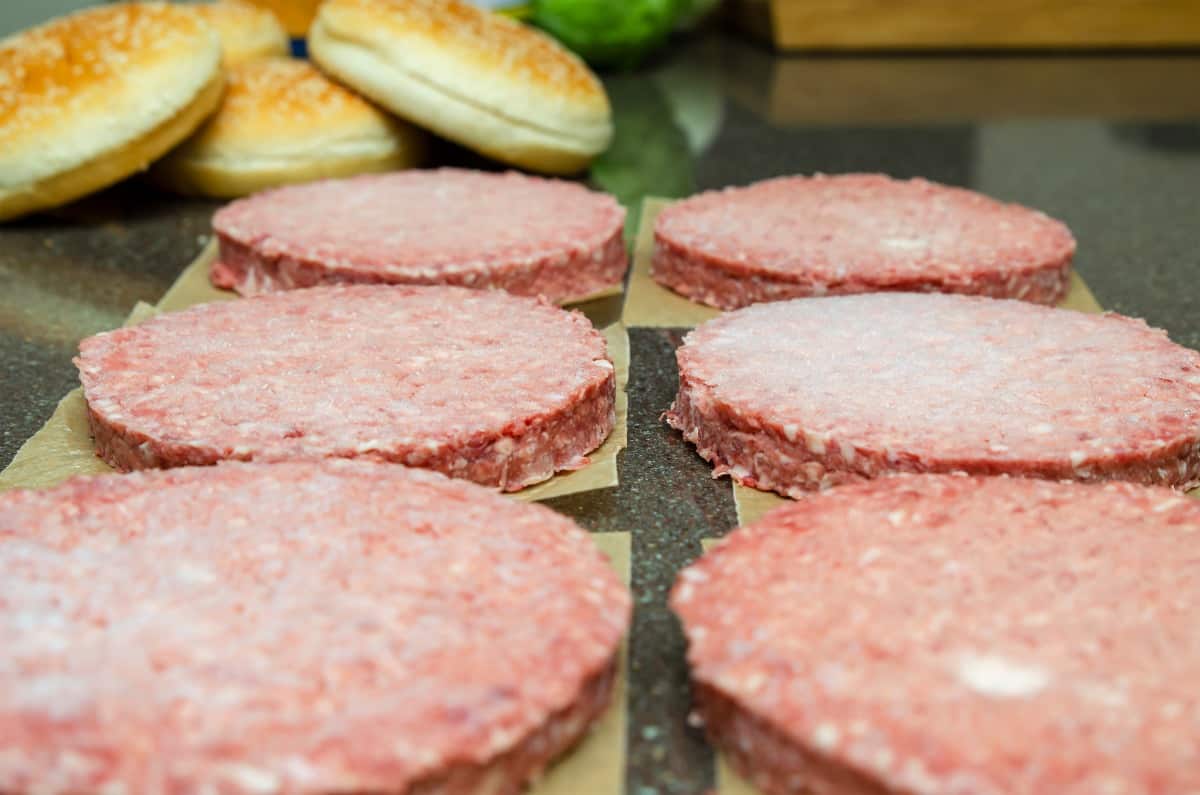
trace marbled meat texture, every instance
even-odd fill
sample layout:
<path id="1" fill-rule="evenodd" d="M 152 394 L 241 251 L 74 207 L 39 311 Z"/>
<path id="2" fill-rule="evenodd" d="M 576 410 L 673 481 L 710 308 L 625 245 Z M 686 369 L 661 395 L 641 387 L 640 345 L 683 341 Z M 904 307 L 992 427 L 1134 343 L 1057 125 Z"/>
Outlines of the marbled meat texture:
<path id="1" fill-rule="evenodd" d="M 586 464 L 586 455 L 606 439 L 615 422 L 615 373 L 602 335 L 582 316 L 531 298 L 453 287 L 354 286 L 317 288 L 205 305 L 83 340 L 77 360 L 99 455 L 120 470 L 214 463 L 226 459 L 269 461 L 360 456 L 417 466 L 512 491 Z"/>
<path id="2" fill-rule="evenodd" d="M 1002 203 L 974 192 L 917 179 L 900 182 L 881 175 L 853 174 L 839 176 L 787 177 L 698 195 L 665 208 L 657 217 L 652 272 L 657 281 L 694 301 L 726 309 L 791 298 L 879 291 L 930 291 L 975 294 L 1055 304 L 1066 294 L 1075 242 L 1066 225 L 1020 205 Z"/>
<path id="3" fill-rule="evenodd" d="M 326 284 L 364 283 L 443 284 L 503 290 L 562 303 L 620 285 L 628 263 L 623 237 L 624 209 L 610 196 L 588 190 L 577 183 L 519 175 L 442 169 L 362 176 L 279 188 L 231 203 L 215 214 L 213 225 L 219 241 L 219 254 L 211 273 L 214 284 L 248 295 Z"/>
<path id="4" fill-rule="evenodd" d="M 667 417 L 717 470 L 746 485 L 799 498 L 811 490 L 894 472 L 957 472 L 1087 480 L 1121 479 L 1190 489 L 1200 481 L 1200 354 L 1172 343 L 1164 332 L 1116 314 L 1092 315 L 1009 300 L 939 294 L 879 293 L 760 304 L 723 315 L 691 331 L 677 352 L 681 386 Z"/>
<path id="5" fill-rule="evenodd" d="M 0 496 L 0 617 L 0 791 L 7 793 L 243 794 L 361 792 L 511 795 L 582 736 L 606 705 L 631 602 L 627 590 L 586 533 L 566 517 L 433 473 L 363 460 L 264 464 L 239 463 L 73 480 L 50 491 L 15 491 Z"/>
<path id="6" fill-rule="evenodd" d="M 1093 484 L 927 475 L 893 477 L 839 488 L 778 509 L 727 539 L 679 576 L 670 601 L 684 624 L 701 713 L 709 735 L 743 773 L 768 795 L 827 793 L 842 795 L 1170 795 L 1200 792 L 1200 634 L 1195 629 L 1200 600 L 1200 503 L 1166 489 L 1123 483 Z"/>

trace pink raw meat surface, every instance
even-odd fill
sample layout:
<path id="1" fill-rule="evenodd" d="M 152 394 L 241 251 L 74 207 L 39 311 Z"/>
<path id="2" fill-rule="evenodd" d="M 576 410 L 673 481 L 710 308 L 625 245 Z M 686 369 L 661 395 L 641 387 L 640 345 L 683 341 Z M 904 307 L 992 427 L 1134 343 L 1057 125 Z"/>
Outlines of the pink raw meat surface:
<path id="1" fill-rule="evenodd" d="M 745 484 L 798 497 L 807 491 L 896 471 L 1019 475 L 1057 479 L 1124 479 L 1189 488 L 1200 482 L 1200 354 L 1172 343 L 1162 331 L 1117 314 L 1091 315 L 1015 301 L 937 294 L 879 293 L 761 304 L 721 316 L 691 331 L 677 353 L 681 387 L 667 418 L 718 470 Z"/>
<path id="2" fill-rule="evenodd" d="M 0 496 L 0 638 L 0 791 L 11 793 L 120 792 L 147 795 L 367 792 L 514 795 L 547 763 L 577 740 L 607 703 L 619 642 L 628 622 L 629 594 L 584 530 L 551 510 L 506 499 L 471 484 L 404 467 L 357 460 L 270 464 L 235 464 L 78 479 L 48 491 L 15 491 Z"/>
<path id="3" fill-rule="evenodd" d="M 454 287 L 351 286 L 314 288 L 243 300 L 203 305 L 83 340 L 77 360 L 99 453 L 108 463 L 123 470 L 211 463 L 227 459 L 276 461 L 300 458 L 367 457 L 423 467 L 511 491 L 587 463 L 586 454 L 600 445 L 615 424 L 615 373 L 602 335 L 584 317 L 534 299 Z"/>
<path id="4" fill-rule="evenodd" d="M 933 291 L 975 294 L 1053 304 L 1065 295 L 1076 242 L 1063 224 L 1029 208 L 999 202 L 974 192 L 917 179 L 900 181 L 881 175 L 851 174 L 834 176 L 786 177 L 700 194 L 666 208 L 656 219 L 653 270 L 655 280 L 695 301 L 726 309 L 788 298 L 881 291 Z"/>
<path id="5" fill-rule="evenodd" d="M 775 510 L 719 545 L 679 576 L 670 600 L 685 627 L 700 709 L 711 737 L 764 793 L 975 795 L 1165 795 L 1200 791 L 1200 639 L 1195 618 L 1200 602 L 1200 503 L 1166 489 L 1124 483 L 1092 484 L 926 475 L 896 476 L 836 489 Z"/>
<path id="6" fill-rule="evenodd" d="M 363 283 L 446 284 L 503 290 L 560 302 L 620 285 L 628 263 L 622 235 L 625 212 L 612 196 L 590 191 L 576 183 L 508 173 L 498 174 L 451 169 L 410 171 L 315 182 L 267 191 L 229 204 L 215 215 L 213 225 L 221 246 L 212 273 L 214 283 L 246 295 L 327 284 Z"/>

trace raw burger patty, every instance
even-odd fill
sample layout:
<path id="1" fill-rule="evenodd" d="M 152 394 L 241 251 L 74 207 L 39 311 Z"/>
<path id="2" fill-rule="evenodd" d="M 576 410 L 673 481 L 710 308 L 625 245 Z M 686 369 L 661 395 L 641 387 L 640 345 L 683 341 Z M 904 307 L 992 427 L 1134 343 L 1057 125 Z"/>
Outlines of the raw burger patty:
<path id="1" fill-rule="evenodd" d="M 691 331 L 677 353 L 681 387 L 667 418 L 717 469 L 746 485 L 800 498 L 806 491 L 892 472 L 959 472 L 1086 480 L 1120 479 L 1190 488 L 1200 482 L 1200 353 L 1172 344 L 1164 332 L 1119 315 L 1091 315 L 1012 301 L 938 294 L 880 293 L 761 304 L 724 315 Z"/>
<path id="2" fill-rule="evenodd" d="M 212 223 L 221 245 L 211 275 L 214 284 L 247 295 L 334 283 L 446 284 L 495 289 L 562 302 L 620 285 L 628 263 L 622 235 L 624 211 L 611 196 L 593 192 L 575 183 L 519 175 L 444 169 L 432 171 L 411 171 L 316 182 L 272 190 L 234 202 L 217 212 Z"/>
<path id="3" fill-rule="evenodd" d="M 1141 795 L 1200 792 L 1200 641 L 1195 628 L 1200 592 L 1200 503 L 1167 490 L 1124 483 L 1078 484 L 1003 478 L 901 476 L 845 487 L 778 509 L 734 535 L 680 575 L 670 601 L 684 624 L 700 713 L 712 738 L 764 793 L 975 795 Z"/>
<path id="4" fill-rule="evenodd" d="M 1043 214 L 1014 204 L 1004 204 L 974 192 L 917 179 L 899 182 L 882 175 L 851 174 L 838 176 L 788 177 L 702 194 L 670 206 L 657 216 L 652 274 L 658 282 L 692 300 L 726 309 L 788 298 L 881 291 L 933 291 L 976 294 L 1054 304 L 1066 294 L 1075 242 L 1067 227 Z"/>
<path id="5" fill-rule="evenodd" d="M 100 457 L 120 470 L 212 463 L 225 459 L 272 461 L 309 458 L 362 456 L 427 468 L 511 491 L 588 463 L 585 455 L 606 439 L 614 424 L 615 373 L 603 338 L 584 317 L 529 298 L 453 287 L 352 286 L 319 288 L 200 306 L 83 340 L 77 362 Z"/>
<path id="6" fill-rule="evenodd" d="M 431 473 L 359 460 L 272 464 L 237 464 L 74 480 L 47 492 L 11 492 L 0 497 L 0 630 L 5 650 L 0 656 L 0 791 L 8 793 L 334 793 L 517 793 L 544 765 L 578 740 L 607 704 L 630 596 L 586 533 L 566 517 Z"/>

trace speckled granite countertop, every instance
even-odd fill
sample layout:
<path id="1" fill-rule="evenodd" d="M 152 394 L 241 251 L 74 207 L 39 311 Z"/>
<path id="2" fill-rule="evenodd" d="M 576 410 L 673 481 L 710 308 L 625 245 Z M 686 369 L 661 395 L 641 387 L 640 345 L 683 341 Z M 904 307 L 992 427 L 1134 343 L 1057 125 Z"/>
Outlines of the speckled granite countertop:
<path id="1" fill-rule="evenodd" d="M 734 39 L 711 37 L 690 43 L 638 74 L 609 80 L 618 122 L 618 140 L 591 179 L 633 205 L 644 194 L 674 195 L 794 172 L 865 170 L 935 179 L 1032 205 L 1066 221 L 1079 239 L 1078 268 L 1104 307 L 1146 318 L 1184 344 L 1200 348 L 1200 97 L 1200 56 L 781 58 Z M 689 704 L 680 631 L 665 607 L 665 593 L 677 569 L 698 554 L 700 539 L 726 533 L 736 523 L 728 482 L 711 480 L 708 467 L 658 419 L 675 394 L 674 352 L 682 331 L 633 329 L 629 449 L 622 455 L 620 488 L 551 501 L 595 531 L 632 531 L 637 608 L 632 637 L 628 793 L 700 793 L 712 784 L 712 757 L 699 734 L 685 723 Z M 137 300 L 154 301 L 201 248 L 215 204 L 167 197 L 135 180 L 69 209 L 0 228 L 0 466 L 49 415 L 58 399 L 77 382 L 71 359 L 78 338 L 117 325 Z M 472 162 L 460 152 L 446 150 L 446 160 Z"/>

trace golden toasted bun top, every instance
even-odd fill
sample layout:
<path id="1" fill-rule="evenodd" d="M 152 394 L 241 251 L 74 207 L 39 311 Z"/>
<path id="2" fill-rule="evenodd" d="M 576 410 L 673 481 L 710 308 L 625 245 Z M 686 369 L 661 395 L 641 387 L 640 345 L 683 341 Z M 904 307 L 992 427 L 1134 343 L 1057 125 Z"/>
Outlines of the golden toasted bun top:
<path id="1" fill-rule="evenodd" d="M 288 36 L 279 21 L 271 11 L 237 0 L 221 0 L 217 2 L 198 4 L 190 7 L 216 30 L 220 38 L 226 66 L 257 58 L 288 55 L 290 49 Z"/>
<path id="2" fill-rule="evenodd" d="M 212 159 L 287 156 L 322 146 L 331 153 L 339 146 L 363 145 L 381 141 L 391 144 L 400 130 L 407 127 L 349 90 L 331 81 L 307 62 L 289 58 L 271 58 L 240 63 L 228 70 L 226 94 L 218 112 L 178 150 L 178 156 L 189 159 Z"/>
<path id="3" fill-rule="evenodd" d="M 509 83 L 525 89 L 552 95 L 560 102 L 572 105 L 577 116 L 609 117 L 609 101 L 599 80 L 579 58 L 550 37 L 515 20 L 485 10 L 461 0 L 327 0 L 318 10 L 318 18 L 330 33 L 340 36 L 368 35 L 374 42 L 395 41 L 393 55 L 402 60 L 410 55 L 402 50 L 410 44 L 419 45 L 413 56 L 435 48 L 444 68 L 478 73 L 492 78 L 503 74 Z M 443 83 L 447 75 L 437 72 L 438 64 L 431 64 L 425 76 L 434 83 Z"/>
<path id="4" fill-rule="evenodd" d="M 254 0 L 255 4 L 270 9 L 281 22 L 288 33 L 293 36 L 298 37 L 304 36 L 321 0 Z"/>
<path id="5" fill-rule="evenodd" d="M 74 167 L 153 128 L 193 101 L 202 89 L 220 75 L 220 43 L 214 31 L 196 15 L 183 8 L 161 3 L 130 3 L 92 7 L 0 40 L 0 187 L 23 184 Z"/>

